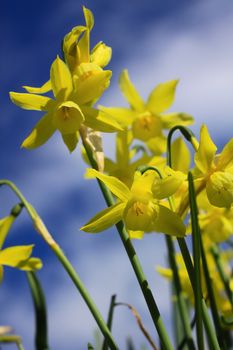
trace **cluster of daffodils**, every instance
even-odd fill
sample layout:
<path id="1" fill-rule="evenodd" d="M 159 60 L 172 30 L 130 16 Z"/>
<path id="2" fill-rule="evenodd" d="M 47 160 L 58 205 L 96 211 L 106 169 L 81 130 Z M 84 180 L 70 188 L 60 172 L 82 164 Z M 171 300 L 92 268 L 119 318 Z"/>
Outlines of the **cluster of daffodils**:
<path id="1" fill-rule="evenodd" d="M 58 56 L 53 62 L 50 69 L 50 78 L 42 87 L 38 88 L 23 86 L 27 93 L 10 93 L 11 100 L 20 107 L 26 109 L 43 111 L 46 113 L 36 125 L 28 137 L 23 141 L 22 146 L 28 149 L 32 149 L 41 146 L 53 135 L 56 130 L 60 131 L 63 141 L 71 152 L 75 149 L 79 138 L 79 130 L 83 125 L 92 129 L 107 132 L 113 132 L 121 129 L 120 125 L 105 113 L 92 107 L 109 85 L 112 72 L 108 70 L 103 69 L 111 59 L 111 49 L 101 42 L 96 45 L 90 53 L 90 33 L 94 24 L 93 15 L 88 9 L 84 8 L 85 26 L 77 26 L 63 38 L 63 49 L 64 61 Z M 43 95 L 52 91 L 54 99 Z"/>
<path id="2" fill-rule="evenodd" d="M 128 108 L 117 106 L 94 106 L 98 100 L 109 86 L 112 71 L 104 69 L 111 59 L 111 48 L 100 42 L 90 51 L 90 36 L 94 23 L 93 13 L 84 7 L 85 24 L 73 28 L 63 39 L 62 54 L 63 60 L 58 55 L 51 65 L 49 80 L 40 87 L 24 86 L 25 93 L 10 92 L 10 97 L 13 103 L 24 109 L 44 111 L 44 115 L 23 142 L 22 147 L 29 149 L 34 149 L 44 144 L 58 130 L 61 134 L 63 141 L 71 153 L 75 150 L 80 136 L 85 131 L 86 139 L 82 139 L 84 147 L 83 156 L 88 166 L 92 163 L 93 167 L 86 170 L 86 178 L 96 178 L 107 191 L 111 192 L 111 205 L 98 213 L 80 228 L 87 233 L 99 233 L 121 222 L 130 239 L 142 239 L 146 233 L 160 233 L 180 239 L 185 239 L 187 235 L 193 234 L 190 223 L 190 199 L 188 173 L 192 174 L 198 210 L 198 223 L 209 272 L 209 277 L 216 282 L 214 286 L 214 295 L 219 314 L 228 316 L 233 314 L 233 281 L 231 267 L 233 252 L 223 247 L 232 245 L 231 238 L 233 231 L 233 138 L 228 142 L 219 154 L 206 125 L 201 125 L 199 142 L 193 135 L 185 139 L 178 137 L 172 143 L 171 136 L 176 129 L 186 130 L 183 135 L 192 133 L 186 128 L 194 122 L 194 118 L 185 112 L 168 112 L 174 101 L 178 80 L 172 80 L 158 84 L 151 92 L 147 100 L 143 100 L 130 79 L 127 69 L 122 71 L 119 80 L 120 89 L 129 104 Z M 32 246 L 1 249 L 13 216 L 2 220 L 0 224 L 0 278 L 2 278 L 2 265 L 9 265 L 25 270 L 41 268 L 40 260 L 31 257 Z M 184 295 L 195 305 L 193 289 L 182 255 L 176 251 L 174 260 L 178 270 L 178 276 Z M 105 155 L 100 145 L 99 132 L 116 132 L 116 158 L 111 159 Z M 201 263 L 200 277 L 202 284 L 202 295 L 209 305 L 207 284 Z M 173 281 L 175 270 L 170 267 L 158 267 L 159 274 Z M 102 152 L 101 164 L 96 152 Z M 99 136 L 91 139 L 90 134 Z M 88 151 L 87 144 L 92 146 Z"/>

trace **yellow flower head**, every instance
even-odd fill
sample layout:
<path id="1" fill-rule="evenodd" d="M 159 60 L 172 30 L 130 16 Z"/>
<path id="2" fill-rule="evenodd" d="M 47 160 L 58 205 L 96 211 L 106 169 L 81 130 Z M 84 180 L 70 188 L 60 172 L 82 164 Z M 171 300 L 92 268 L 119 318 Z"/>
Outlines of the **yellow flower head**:
<path id="1" fill-rule="evenodd" d="M 179 80 L 173 80 L 160 84 L 153 89 L 146 102 L 143 101 L 135 87 L 130 80 L 127 70 L 124 70 L 120 76 L 119 82 L 121 90 L 131 108 L 105 107 L 101 106 L 100 108 L 115 117 L 118 122 L 125 128 L 129 127 L 132 129 L 133 137 L 147 143 L 148 147 L 156 154 L 160 154 L 165 151 L 166 143 L 166 139 L 163 133 L 163 129 L 169 129 L 178 124 L 181 125 L 188 125 L 193 122 L 193 118 L 189 115 L 182 113 L 175 113 L 163 114 L 163 112 L 170 108 L 174 100 L 176 87 Z"/>
<path id="2" fill-rule="evenodd" d="M 95 177 L 102 181 L 119 200 L 116 204 L 100 212 L 85 225 L 80 229 L 89 232 L 99 232 L 108 228 L 121 220 L 123 220 L 131 238 L 142 238 L 145 231 L 146 232 L 152 232 L 154 231 L 176 236 L 185 236 L 185 227 L 179 216 L 164 206 L 160 204 L 158 200 L 154 198 L 151 189 L 155 175 L 154 171 L 148 171 L 142 175 L 140 172 L 136 172 L 133 183 L 130 189 L 123 183 L 115 177 L 106 175 L 92 169 L 88 169 L 87 174 L 88 177 Z"/>
<path id="3" fill-rule="evenodd" d="M 131 187 L 136 169 L 141 165 L 147 164 L 151 158 L 142 148 L 142 155 L 138 151 L 137 147 L 130 148 L 132 141 L 132 134 L 129 130 L 125 130 L 117 133 L 116 138 L 116 160 L 115 162 L 108 158 L 105 158 L 105 165 L 104 169 L 106 173 L 119 179 L 129 187 Z M 158 158 L 156 164 L 163 162 L 164 164 L 165 159 L 161 157 L 156 157 Z M 141 156 L 138 157 L 139 153 Z"/>
<path id="4" fill-rule="evenodd" d="M 93 108 L 88 105 L 91 101 L 100 95 L 106 87 L 104 82 L 97 84 L 97 81 L 85 80 L 81 83 L 73 78 L 66 64 L 57 56 L 51 66 L 50 73 L 50 80 L 54 97 L 56 99 L 32 93 L 19 93 L 11 92 L 10 95 L 12 101 L 19 106 L 24 109 L 45 111 L 46 113 L 34 128 L 30 134 L 21 145 L 29 150 L 40 146 L 46 142 L 53 134 L 56 130 L 60 131 L 64 142 L 70 151 L 74 150 L 78 141 L 78 132 L 82 124 L 95 130 L 107 132 L 112 132 L 121 129 L 118 124 L 104 113 Z"/>
<path id="5" fill-rule="evenodd" d="M 81 64 L 92 64 L 102 68 L 106 66 L 109 62 L 111 58 L 112 51 L 110 47 L 106 46 L 103 42 L 99 42 L 93 49 L 90 53 L 90 33 L 94 25 L 94 17 L 91 11 L 83 6 L 83 10 L 85 21 L 85 26 L 77 26 L 72 29 L 64 38 L 63 43 L 63 49 L 65 60 L 72 74 L 73 75 L 78 74 L 77 70 Z"/>
<path id="6" fill-rule="evenodd" d="M 194 174 L 195 178 L 201 181 L 205 184 L 207 196 L 211 204 L 218 207 L 230 207 L 233 202 L 233 139 L 230 140 L 225 146 L 220 154 L 216 155 L 217 147 L 213 142 L 209 134 L 207 127 L 204 124 L 201 129 L 200 136 L 200 142 L 199 147 L 195 155 L 195 165 Z"/>
<path id="7" fill-rule="evenodd" d="M 102 69 L 109 61 L 111 57 L 111 49 L 101 42 L 97 44 L 90 54 L 90 33 L 94 24 L 94 17 L 90 10 L 83 8 L 86 25 L 73 28 L 65 37 L 63 41 L 64 63 L 58 56 L 51 65 L 50 74 L 50 78 L 45 84 L 38 88 L 26 86 L 24 87 L 28 93 L 10 93 L 11 100 L 22 108 L 36 110 L 45 111 L 46 113 L 22 144 L 23 148 L 32 149 L 40 146 L 46 142 L 53 134 L 55 130 L 59 130 L 62 136 L 63 140 L 71 153 L 74 150 L 78 142 L 78 132 L 82 124 L 95 130 L 106 132 L 111 132 L 122 129 L 117 122 L 111 119 L 106 113 L 97 110 L 91 107 L 100 97 L 109 85 L 112 71 Z M 52 90 L 55 100 L 45 96 L 39 96 Z"/>

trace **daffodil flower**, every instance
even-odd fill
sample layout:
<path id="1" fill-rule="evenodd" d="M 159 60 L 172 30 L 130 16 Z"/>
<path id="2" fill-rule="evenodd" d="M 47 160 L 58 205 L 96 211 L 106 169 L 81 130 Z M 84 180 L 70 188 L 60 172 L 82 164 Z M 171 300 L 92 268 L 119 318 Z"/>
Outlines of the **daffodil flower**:
<path id="1" fill-rule="evenodd" d="M 95 89 L 95 96 L 93 97 L 92 104 L 99 98 L 103 91 L 103 86 L 108 87 L 111 76 L 111 71 L 104 71 L 102 68 L 108 64 L 111 58 L 112 51 L 110 47 L 106 46 L 103 42 L 99 42 L 90 53 L 90 33 L 94 25 L 94 17 L 91 11 L 83 6 L 84 17 L 86 24 L 85 26 L 75 26 L 64 38 L 62 47 L 65 61 L 70 71 L 72 76 L 79 88 L 82 86 L 82 91 L 86 86 L 86 93 L 92 93 L 93 89 Z M 27 92 L 35 94 L 43 94 L 52 90 L 52 85 L 50 80 L 49 80 L 40 87 L 36 87 L 24 86 Z M 100 87 L 100 91 L 98 95 L 96 95 L 98 84 Z"/>
<path id="2" fill-rule="evenodd" d="M 20 246 L 15 246 L 2 249 L 4 243 L 7 235 L 15 219 L 14 215 L 10 215 L 0 220 L 0 283 L 3 278 L 3 266 L 8 266 L 18 268 L 18 269 L 28 271 L 42 268 L 42 263 L 40 259 L 31 257 L 32 251 L 34 245 Z"/>
<path id="3" fill-rule="evenodd" d="M 87 177 L 95 177 L 102 181 L 118 199 L 117 203 L 99 213 L 80 229 L 84 231 L 96 233 L 107 229 L 121 220 L 123 220 L 126 228 L 131 238 L 142 238 L 145 231 L 148 233 L 154 231 L 176 236 L 185 236 L 185 227 L 179 216 L 164 206 L 160 204 L 158 200 L 154 198 L 151 188 L 155 176 L 153 171 L 149 171 L 142 175 L 140 172 L 136 172 L 134 180 L 130 190 L 124 183 L 114 177 L 103 174 L 93 169 L 87 169 Z"/>
<path id="4" fill-rule="evenodd" d="M 159 154 L 164 153 L 166 146 L 166 139 L 163 133 L 163 129 L 169 129 L 178 124 L 181 125 L 188 125 L 192 123 L 193 119 L 191 116 L 184 113 L 175 113 L 163 114 L 163 112 L 170 108 L 174 100 L 176 87 L 179 80 L 173 80 L 160 84 L 153 89 L 146 102 L 145 103 L 130 80 L 127 70 L 124 70 L 120 76 L 119 83 L 121 91 L 128 102 L 131 108 L 107 107 L 100 106 L 100 109 L 107 112 L 116 118 L 116 120 L 125 128 L 131 126 L 134 138 L 146 142 L 148 146 L 154 153 Z"/>
<path id="5" fill-rule="evenodd" d="M 147 164 L 152 157 L 144 153 L 142 156 L 134 160 L 137 151 L 136 148 L 129 149 L 132 141 L 132 133 L 127 130 L 123 130 L 125 131 L 118 132 L 116 136 L 116 160 L 115 162 L 108 158 L 105 158 L 105 165 L 104 169 L 106 173 L 119 179 L 129 187 L 132 185 L 134 174 L 137 168 L 141 165 Z"/>
<path id="6" fill-rule="evenodd" d="M 110 47 L 106 46 L 103 42 L 99 42 L 93 49 L 90 53 L 90 33 L 94 25 L 94 17 L 91 11 L 83 6 L 83 11 L 86 24 L 85 26 L 79 26 L 75 27 L 64 37 L 63 44 L 63 49 L 65 60 L 73 76 L 78 74 L 78 67 L 82 64 L 91 63 L 98 66 L 102 68 L 106 66 L 109 62 L 111 58 L 112 51 Z"/>
<path id="7" fill-rule="evenodd" d="M 33 110 L 45 111 L 46 113 L 34 128 L 28 137 L 23 141 L 22 146 L 28 149 L 33 149 L 42 145 L 51 137 L 56 130 L 59 130 L 66 145 L 71 152 L 75 149 L 78 141 L 78 132 L 81 126 L 84 125 L 93 129 L 106 132 L 113 132 L 117 130 L 121 130 L 120 126 L 106 114 L 93 108 L 87 104 L 101 94 L 106 87 L 106 81 L 102 81 L 102 85 L 100 84 L 95 85 L 96 81 L 88 82 L 79 85 L 73 80 L 70 72 L 66 65 L 58 56 L 51 65 L 50 78 L 53 94 L 56 99 L 31 93 L 21 93 L 11 92 L 10 95 L 12 101 L 17 105 L 24 109 Z"/>
<path id="8" fill-rule="evenodd" d="M 204 185 L 206 189 L 207 196 L 211 204 L 218 207 L 230 207 L 233 202 L 233 138 L 226 144 L 221 153 L 216 155 L 217 147 L 213 142 L 209 134 L 207 127 L 204 124 L 201 128 L 200 137 L 200 142 L 199 147 L 195 155 L 195 164 L 194 175 L 197 181 Z"/>
<path id="9" fill-rule="evenodd" d="M 225 241 L 230 238 L 233 233 L 233 210 L 230 208 L 220 208 L 212 206 L 209 206 L 209 210 L 205 212 L 201 212 L 199 215 L 199 222 L 202 234 L 208 236 L 211 241 L 216 243 L 220 243 Z"/>

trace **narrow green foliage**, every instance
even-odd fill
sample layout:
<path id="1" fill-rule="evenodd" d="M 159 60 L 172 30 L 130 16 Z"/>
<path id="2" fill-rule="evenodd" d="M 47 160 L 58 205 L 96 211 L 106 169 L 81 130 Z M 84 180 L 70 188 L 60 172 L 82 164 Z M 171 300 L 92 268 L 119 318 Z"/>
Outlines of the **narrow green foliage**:
<path id="1" fill-rule="evenodd" d="M 202 321 L 203 317 L 202 312 L 202 297 L 201 274 L 201 253 L 200 234 L 198 222 L 198 212 L 195 197 L 195 191 L 191 171 L 188 175 L 189 187 L 189 197 L 191 214 L 192 236 L 193 248 L 194 270 L 194 282 L 195 280 L 194 289 L 195 306 L 196 320 L 196 329 L 198 348 L 200 350 L 204 349 L 203 326 Z"/>
<path id="2" fill-rule="evenodd" d="M 110 331 L 111 331 L 113 319 L 113 315 L 115 304 L 116 299 L 116 295 L 113 295 L 111 298 L 109 310 L 108 315 L 107 325 Z M 106 340 L 104 340 L 102 348 L 102 350 L 107 350 L 108 348 Z"/>
<path id="3" fill-rule="evenodd" d="M 27 279 L 29 284 L 32 297 L 34 305 L 35 315 L 35 342 L 36 350 L 49 350 L 48 340 L 47 319 L 47 314 L 45 297 L 40 283 L 38 277 L 37 277 L 35 272 L 29 272 L 25 273 L 27 274 Z"/>
<path id="4" fill-rule="evenodd" d="M 227 349 L 225 342 L 223 329 L 222 329 L 219 315 L 213 289 L 212 287 L 213 281 L 210 275 L 206 257 L 204 248 L 202 243 L 202 239 L 200 236 L 201 240 L 201 251 L 203 268 L 208 294 L 211 311 L 217 335 L 219 343 L 220 344 L 222 349 Z"/>
<path id="5" fill-rule="evenodd" d="M 221 279 L 224 285 L 226 293 L 230 302 L 232 306 L 232 312 L 233 310 L 233 293 L 230 287 L 230 281 L 228 277 L 229 276 L 226 276 L 219 252 L 217 245 L 213 246 L 212 245 L 211 251 L 215 260 L 216 266 L 219 273 Z"/>

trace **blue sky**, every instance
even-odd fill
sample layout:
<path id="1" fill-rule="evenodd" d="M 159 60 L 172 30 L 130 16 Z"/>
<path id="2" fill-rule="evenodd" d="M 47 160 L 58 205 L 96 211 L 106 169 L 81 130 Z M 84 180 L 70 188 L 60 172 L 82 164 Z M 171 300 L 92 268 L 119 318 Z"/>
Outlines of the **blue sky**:
<path id="1" fill-rule="evenodd" d="M 32 152 L 20 149 L 20 144 L 40 116 L 40 113 L 21 110 L 9 102 L 8 91 L 21 91 L 21 85 L 39 86 L 48 79 L 50 65 L 60 50 L 61 39 L 73 26 L 83 23 L 82 4 L 91 9 L 95 16 L 95 26 L 92 34 L 92 47 L 100 40 L 113 47 L 113 57 L 109 68 L 113 70 L 112 84 L 101 100 L 101 104 L 127 106 L 116 85 L 121 69 L 128 68 L 130 76 L 144 98 L 157 83 L 180 77 L 176 100 L 172 110 L 189 112 L 197 119 L 193 130 L 198 134 L 200 126 L 203 122 L 207 124 L 215 141 L 219 146 L 232 137 L 232 123 L 233 51 L 231 37 L 233 26 L 233 5 L 231 1 L 222 0 L 188 1 L 156 1 L 152 0 L 110 1 L 52 1 L 7 1 L 2 5 L 0 17 L 1 29 L 1 43 L 0 68 L 1 90 L 0 98 L 1 116 L 0 128 L 1 138 L 1 178 L 9 178 L 19 186 L 38 211 L 75 266 L 103 314 L 106 315 L 111 294 L 116 293 L 118 300 L 132 303 L 143 317 L 143 321 L 155 340 L 156 335 L 138 287 L 116 232 L 112 230 L 93 236 L 80 232 L 78 228 L 100 209 L 104 208 L 104 203 L 94 181 L 87 182 L 83 177 L 85 166 L 81 159 L 79 149 L 70 156 L 62 143 L 59 135 L 55 135 L 46 145 Z M 88 341 L 92 341 L 96 326 L 85 305 L 55 258 L 33 230 L 25 212 L 15 225 L 9 237 L 8 243 L 36 243 L 35 254 L 44 258 L 44 268 L 39 274 L 47 295 L 51 348 L 56 350 L 71 349 L 84 349 Z M 33 348 L 33 315 L 30 297 L 24 274 L 6 268 L 4 281 L 0 291 L 0 324 L 11 324 L 17 333 L 22 334 L 26 350 Z M 143 241 L 134 242 L 165 321 L 169 325 L 170 310 L 168 285 L 154 272 L 155 264 L 165 264 L 166 254 L 162 235 L 147 235 Z M 116 312 L 113 331 L 121 349 L 125 349 L 125 339 L 129 334 L 134 338 L 138 348 L 145 341 L 135 325 L 135 321 L 129 311 L 119 308 Z M 16 200 L 6 189 L 1 189 L 0 216 L 6 215 Z M 108 135 L 103 140 L 108 154 L 114 155 L 113 137 Z"/>

